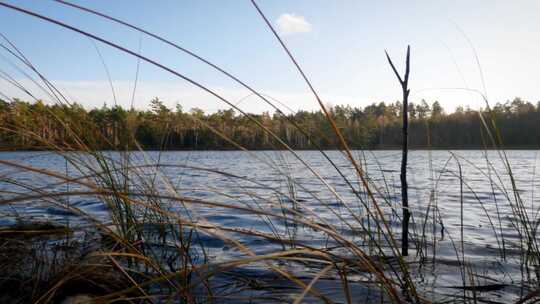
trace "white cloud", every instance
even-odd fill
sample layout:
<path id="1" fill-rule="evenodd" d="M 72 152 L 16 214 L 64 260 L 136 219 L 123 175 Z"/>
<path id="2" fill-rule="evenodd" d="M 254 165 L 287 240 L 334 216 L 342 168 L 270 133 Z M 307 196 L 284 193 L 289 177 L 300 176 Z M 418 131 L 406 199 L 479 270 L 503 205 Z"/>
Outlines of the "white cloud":
<path id="1" fill-rule="evenodd" d="M 151 99 L 158 96 L 168 107 L 174 108 L 178 102 L 186 111 L 194 107 L 200 108 L 208 112 L 213 112 L 219 109 L 229 109 L 228 105 L 207 93 L 199 89 L 179 81 L 158 81 L 154 82 L 142 81 L 138 84 L 134 103 L 134 107 L 138 109 L 147 109 Z M 100 107 L 105 103 L 110 106 L 115 105 L 108 81 L 70 81 L 60 80 L 51 82 L 71 101 L 77 102 L 88 108 Z M 264 111 L 274 112 L 272 108 L 246 90 L 238 87 L 211 87 L 210 89 L 237 105 L 244 111 L 252 113 L 260 113 Z M 312 95 L 307 92 L 286 91 L 267 89 L 260 89 L 261 93 L 276 99 L 296 111 L 300 109 L 305 110 L 315 110 L 319 107 Z M 113 83 L 118 104 L 126 108 L 129 108 L 133 87 L 133 82 L 127 81 L 114 81 Z M 24 100 L 33 101 L 28 95 L 0 79 L 0 92 L 10 97 L 16 97 Z M 51 98 L 27 79 L 17 79 L 21 84 L 36 97 L 43 100 L 47 103 L 55 103 Z M 339 104 L 353 98 L 329 98 L 329 101 Z M 276 103 L 284 112 L 288 112 L 282 104 Z"/>
<path id="2" fill-rule="evenodd" d="M 312 26 L 303 16 L 299 16 L 292 14 L 285 13 L 279 16 L 279 17 L 276 21 L 278 28 L 279 32 L 284 35 L 290 35 L 300 33 L 306 33 L 311 32 Z"/>
<path id="3" fill-rule="evenodd" d="M 174 109 L 177 103 L 187 111 L 194 107 L 200 108 L 207 112 L 214 112 L 220 109 L 230 109 L 228 105 L 207 93 L 181 81 L 141 81 L 137 87 L 134 103 L 134 107 L 138 109 L 148 109 L 149 101 L 155 97 L 159 97 L 170 108 Z M 110 106 L 114 105 L 110 84 L 106 81 L 73 81 L 59 80 L 51 82 L 71 101 L 77 102 L 88 108 L 99 108 L 105 103 Z M 390 89 L 382 83 L 374 83 L 375 93 L 358 97 L 354 92 L 345 92 L 339 88 L 322 88 L 319 92 L 324 104 L 360 106 L 364 107 L 375 101 L 382 100 L 389 102 L 394 101 L 399 94 L 393 85 Z M 305 90 L 287 90 L 268 88 L 259 88 L 260 92 L 271 100 L 285 113 L 289 113 L 289 108 L 294 111 L 303 110 L 310 111 L 320 109 L 312 94 Z M 467 92 L 458 91 L 441 93 L 441 89 L 411 92 L 410 101 L 417 103 L 424 99 L 429 101 L 438 100 L 447 111 L 453 111 L 458 104 L 468 105 L 473 109 L 478 109 L 485 106 L 484 101 L 480 98 Z M 251 113 L 259 113 L 266 111 L 273 113 L 274 109 L 245 89 L 234 86 L 212 86 L 211 89 L 245 111 Z M 125 108 L 129 108 L 133 89 L 133 81 L 113 81 L 118 104 Z M 32 101 L 31 97 L 0 78 L 0 98 L 3 98 L 2 94 L 28 101 Z M 27 79 L 16 79 L 21 84 L 37 98 L 42 99 L 47 103 L 54 103 L 51 97 L 44 93 Z M 535 98 L 525 96 L 529 101 Z"/>

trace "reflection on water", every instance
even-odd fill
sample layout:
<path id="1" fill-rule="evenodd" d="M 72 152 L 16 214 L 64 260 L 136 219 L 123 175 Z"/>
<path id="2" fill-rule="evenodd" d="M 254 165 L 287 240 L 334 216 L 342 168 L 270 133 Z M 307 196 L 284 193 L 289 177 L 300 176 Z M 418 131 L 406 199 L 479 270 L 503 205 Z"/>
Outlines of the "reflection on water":
<path id="1" fill-rule="evenodd" d="M 440 296 L 462 292 L 452 287 L 462 286 L 462 275 L 459 271 L 462 236 L 465 258 L 486 288 L 483 298 L 502 303 L 520 294 L 519 285 L 524 280 L 519 255 L 522 238 L 516 228 L 516 210 L 523 210 L 532 226 L 537 224 L 539 209 L 538 187 L 536 182 L 537 151 L 507 151 L 515 183 L 515 189 L 499 153 L 495 151 L 411 151 L 409 158 L 409 200 L 413 213 L 415 241 L 425 241 L 418 250 L 423 252 L 424 262 L 416 274 L 428 292 L 433 285 Z M 302 151 L 297 153 L 309 167 L 287 152 L 194 151 L 190 152 L 132 152 L 129 156 L 129 166 L 153 164 L 139 169 L 130 183 L 139 183 L 143 177 L 158 189 L 158 193 L 221 203 L 223 207 L 198 204 L 181 205 L 172 201 L 168 207 L 171 211 L 225 227 L 242 229 L 283 236 L 303 245 L 331 248 L 334 244 L 324 234 L 306 226 L 281 219 L 272 219 L 244 210 L 226 208 L 232 206 L 270 211 L 283 214 L 283 205 L 322 225 L 336 226 L 344 236 L 369 250 L 370 239 L 366 238 L 365 228 L 376 229 L 374 219 L 366 214 L 367 195 L 351 165 L 339 151 L 327 152 L 349 183 L 336 170 L 318 151 Z M 381 151 L 365 152 L 355 151 L 396 235 L 400 235 L 400 195 L 399 172 L 401 151 Z M 6 166 L 0 166 L 0 188 L 2 197 L 7 198 L 30 191 L 22 184 L 52 192 L 75 191 L 85 188 L 75 182 L 65 184 L 51 177 Z M 52 220 L 72 225 L 85 224 L 81 216 L 40 199 L 34 201 L 1 206 L 1 212 L 33 220 Z M 54 171 L 74 177 L 86 174 L 90 170 L 69 165 L 62 156 L 44 152 L 0 152 L 0 159 Z M 110 220 L 107 206 L 97 197 L 80 195 L 63 198 L 66 204 L 89 213 L 105 222 Z M 207 250 L 208 259 L 215 261 L 226 260 L 240 253 L 215 236 L 200 234 L 199 238 Z M 269 253 L 282 248 L 283 244 L 267 239 L 229 232 L 257 254 Z M 320 289 L 340 297 L 341 286 L 327 275 L 315 285 Z M 256 272 L 258 277 L 271 276 L 256 265 L 243 267 L 243 273 Z M 295 266 L 294 272 L 300 276 L 318 273 L 314 268 Z M 14 224 L 14 216 L 0 217 L 0 225 Z M 121 161 L 119 154 L 109 153 L 111 158 Z M 354 293 L 367 295 L 367 291 L 359 288 Z M 411 261 L 418 261 L 413 253 Z"/>

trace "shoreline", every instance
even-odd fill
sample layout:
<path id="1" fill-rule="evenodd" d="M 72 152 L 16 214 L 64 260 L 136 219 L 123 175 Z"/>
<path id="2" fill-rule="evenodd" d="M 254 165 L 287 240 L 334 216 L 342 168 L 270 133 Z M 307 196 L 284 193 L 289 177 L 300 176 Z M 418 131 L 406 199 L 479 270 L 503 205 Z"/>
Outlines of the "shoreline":
<path id="1" fill-rule="evenodd" d="M 540 146 L 520 146 L 516 147 L 493 148 L 479 147 L 410 147 L 407 151 L 497 151 L 501 150 L 510 151 L 540 151 Z M 138 150 L 134 149 L 126 150 L 119 150 L 105 149 L 97 150 L 95 151 L 108 152 L 188 152 L 224 152 L 245 151 L 238 149 L 228 149 L 226 148 L 220 149 L 153 149 Z M 351 151 L 401 151 L 401 146 L 386 146 L 385 147 L 365 148 L 352 148 Z M 0 153 L 5 152 L 55 152 L 55 150 L 45 149 L 0 149 Z M 246 149 L 249 151 L 289 151 L 285 149 L 268 149 L 262 148 Z M 329 148 L 322 149 L 322 151 L 343 151 L 343 149 Z M 316 149 L 293 149 L 295 151 L 320 151 Z M 71 150 L 65 150 L 64 152 L 83 152 L 85 151 Z"/>

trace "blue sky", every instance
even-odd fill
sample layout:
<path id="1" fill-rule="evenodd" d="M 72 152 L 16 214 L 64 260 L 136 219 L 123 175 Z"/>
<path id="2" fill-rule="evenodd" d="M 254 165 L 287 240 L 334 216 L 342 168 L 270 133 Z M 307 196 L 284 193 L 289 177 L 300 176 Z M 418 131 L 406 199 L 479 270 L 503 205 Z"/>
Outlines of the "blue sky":
<path id="1" fill-rule="evenodd" d="M 534 102 L 540 99 L 540 87 L 535 76 L 540 69 L 540 22 L 537 17 L 540 13 L 540 2 L 519 0 L 513 1 L 492 0 L 464 1 L 305 1 L 261 0 L 257 2 L 279 31 L 295 56 L 327 103 L 361 106 L 380 101 L 392 102 L 400 98 L 400 90 L 384 55 L 385 48 L 400 66 L 408 43 L 412 48 L 412 64 L 411 85 L 413 102 L 424 98 L 430 101 L 438 100 L 451 112 L 458 104 L 475 108 L 483 106 L 479 97 L 463 91 L 450 89 L 467 87 L 484 90 L 474 54 L 461 29 L 475 46 L 484 74 L 488 97 L 494 102 L 520 96 Z M 75 1 L 75 3 L 98 10 L 156 33 L 191 50 L 224 68 L 262 92 L 278 99 L 293 109 L 316 109 L 317 105 L 291 63 L 248 0 L 216 1 L 118 1 Z M 114 102 L 105 70 L 91 41 L 87 38 L 28 16 L 0 7 L 0 31 L 16 44 L 37 67 L 72 98 L 88 107 L 97 107 Z M 161 43 L 118 25 L 48 0 L 16 1 L 5 2 L 24 7 L 83 29 L 137 51 L 141 40 L 141 53 L 208 86 L 234 102 L 249 94 L 246 90 L 203 64 Z M 227 108 L 225 104 L 181 80 L 146 63 L 142 63 L 135 104 L 139 108 L 144 108 L 153 96 L 161 97 L 170 107 L 179 102 L 186 109 L 197 107 L 210 111 Z M 98 43 L 98 47 L 110 71 L 118 103 L 126 106 L 130 104 L 137 59 Z M 8 54 L 0 50 L 0 69 L 23 82 L 39 96 L 47 99 L 7 62 Z M 270 108 L 252 96 L 240 104 L 246 111 L 259 112 Z M 24 94 L 0 79 L 0 93 L 28 99 Z"/>

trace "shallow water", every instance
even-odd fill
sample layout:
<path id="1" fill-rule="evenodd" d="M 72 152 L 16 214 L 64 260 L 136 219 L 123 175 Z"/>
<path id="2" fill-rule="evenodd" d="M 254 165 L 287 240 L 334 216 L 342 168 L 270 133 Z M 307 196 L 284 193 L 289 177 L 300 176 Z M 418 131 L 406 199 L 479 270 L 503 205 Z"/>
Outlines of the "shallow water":
<path id="1" fill-rule="evenodd" d="M 521 238 L 516 227 L 515 208 L 522 206 L 531 223 L 537 221 L 540 200 L 536 174 L 538 151 L 506 151 L 515 183 L 514 188 L 502 154 L 496 151 L 410 151 L 408 172 L 409 198 L 418 239 L 424 234 L 428 245 L 423 267 L 415 272 L 426 292 L 436 292 L 439 298 L 464 292 L 451 287 L 463 285 L 459 268 L 462 240 L 465 259 L 477 275 L 475 284 L 481 285 L 502 284 L 502 288 L 479 294 L 479 298 L 503 303 L 517 298 L 521 292 L 519 285 L 536 283 L 536 278 L 527 279 L 520 264 Z M 311 220 L 340 228 L 340 233 L 370 251 L 363 229 L 376 229 L 373 219 L 366 215 L 367 195 L 349 161 L 338 151 L 326 152 L 350 184 L 318 151 L 297 151 L 301 161 L 289 152 L 260 151 L 254 152 L 226 151 L 188 151 L 182 152 L 132 152 L 129 156 L 129 165 L 153 164 L 137 171 L 137 176 L 131 177 L 130 189 L 139 189 L 142 180 L 151 181 L 159 193 L 222 203 L 226 205 L 260 209 L 283 214 L 283 207 L 299 211 Z M 228 228 L 237 228 L 275 234 L 292 239 L 301 244 L 321 247 L 333 245 L 324 234 L 303 225 L 296 225 L 274 218 L 271 226 L 265 217 L 232 208 L 190 204 L 185 207 L 170 201 L 168 208 L 177 213 Z M 399 175 L 401 151 L 355 151 L 355 155 L 366 172 L 373 191 L 383 207 L 391 226 L 399 237 L 400 192 Z M 0 166 L 0 188 L 4 199 L 31 191 L 21 184 L 51 192 L 74 191 L 85 188 L 75 183 L 61 183 L 59 179 L 6 166 Z M 51 220 L 72 225 L 85 224 L 81 217 L 58 206 L 37 199 L 3 206 L 1 212 L 32 220 Z M 44 152 L 0 152 L 0 159 L 49 170 L 74 177 L 90 171 L 70 164 L 60 155 Z M 71 196 L 64 199 L 65 204 L 89 213 L 105 222 L 111 219 L 105 203 L 95 196 Z M 208 250 L 209 259 L 213 262 L 224 261 L 243 254 L 215 236 L 200 234 L 199 238 Z M 281 249 L 281 244 L 256 237 L 230 233 L 259 255 Z M 329 274 L 315 286 L 340 300 L 343 295 L 339 282 L 334 282 Z M 319 269 L 294 266 L 293 272 L 301 276 L 313 276 Z M 14 216 L 0 217 L 0 225 L 9 225 L 15 222 Z M 262 272 L 260 265 L 244 266 L 244 271 Z M 107 153 L 113 160 L 123 161 L 118 153 Z M 391 206 L 397 209 L 398 215 L 391 215 Z M 418 261 L 414 250 L 409 260 Z M 81 158 L 81 154 L 70 154 L 70 157 Z M 357 293 L 366 293 L 355 288 Z"/>

